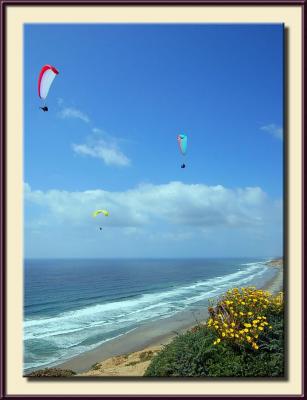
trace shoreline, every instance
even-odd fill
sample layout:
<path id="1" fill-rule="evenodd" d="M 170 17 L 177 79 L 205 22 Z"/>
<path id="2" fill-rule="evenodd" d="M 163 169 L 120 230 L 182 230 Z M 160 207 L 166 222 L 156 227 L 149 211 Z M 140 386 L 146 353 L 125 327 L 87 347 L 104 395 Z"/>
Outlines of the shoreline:
<path id="1" fill-rule="evenodd" d="M 104 361 L 112 357 L 127 355 L 131 353 L 142 351 L 156 347 L 161 347 L 167 344 L 178 334 L 183 333 L 197 324 L 197 322 L 207 319 L 208 315 L 207 307 L 202 310 L 198 310 L 194 312 L 188 310 L 177 313 L 171 317 L 165 318 L 150 322 L 144 325 L 118 337 L 102 344 L 93 349 L 76 356 L 71 359 L 56 365 L 55 368 L 67 369 L 71 369 L 79 373 L 87 371 L 96 363 Z"/>
<path id="2" fill-rule="evenodd" d="M 141 376 L 146 369 L 150 362 L 148 354 L 152 356 L 159 351 L 177 335 L 185 332 L 190 329 L 198 323 L 206 320 L 208 316 L 207 304 L 201 307 L 197 306 L 184 311 L 178 312 L 170 317 L 148 322 L 141 326 L 127 333 L 103 343 L 91 350 L 82 353 L 70 359 L 55 365 L 51 368 L 69 369 L 75 371 L 78 376 Z M 282 261 L 273 260 L 266 263 L 276 272 L 268 280 L 258 283 L 257 287 L 275 293 L 283 290 L 283 266 Z M 252 282 L 247 286 L 254 286 Z M 98 368 L 98 364 L 102 366 Z"/>

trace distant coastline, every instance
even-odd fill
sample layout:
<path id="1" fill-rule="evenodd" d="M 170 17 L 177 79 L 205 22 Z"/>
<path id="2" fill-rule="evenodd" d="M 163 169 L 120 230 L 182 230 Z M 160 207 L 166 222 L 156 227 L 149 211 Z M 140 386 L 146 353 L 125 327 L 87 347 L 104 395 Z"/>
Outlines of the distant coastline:
<path id="1" fill-rule="evenodd" d="M 284 263 L 283 258 L 277 258 L 267 262 L 267 265 L 276 269 L 277 271 L 276 275 L 264 286 L 264 290 L 265 289 L 272 293 L 276 293 L 280 291 L 283 291 L 284 287 L 284 271 L 283 267 Z"/>
<path id="2" fill-rule="evenodd" d="M 269 261 L 266 263 L 268 266 L 277 267 L 283 267 L 284 261 L 282 257 L 280 257 Z"/>

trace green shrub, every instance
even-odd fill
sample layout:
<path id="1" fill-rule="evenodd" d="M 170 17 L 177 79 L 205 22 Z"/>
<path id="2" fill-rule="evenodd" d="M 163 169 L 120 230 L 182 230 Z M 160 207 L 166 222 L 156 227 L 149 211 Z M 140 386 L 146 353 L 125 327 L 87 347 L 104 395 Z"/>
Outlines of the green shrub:
<path id="1" fill-rule="evenodd" d="M 76 375 L 76 372 L 72 370 L 67 369 L 51 368 L 47 368 L 43 369 L 34 371 L 27 375 L 25 376 L 30 377 L 70 377 Z"/>
<path id="2" fill-rule="evenodd" d="M 183 376 L 187 377 L 192 376 L 225 377 L 280 377 L 284 375 L 283 323 L 283 313 L 280 311 L 273 311 L 270 315 L 271 330 L 265 334 L 260 334 L 258 342 L 259 348 L 258 350 L 243 348 L 234 343 L 226 341 L 221 341 L 218 346 L 212 345 L 216 337 L 216 333 L 211 329 L 205 326 L 200 326 L 184 334 L 178 336 L 159 353 L 153 357 L 152 361 L 145 373 L 146 377 L 155 376 Z"/>
<path id="3" fill-rule="evenodd" d="M 90 369 L 93 370 L 99 370 L 100 368 L 100 364 L 101 363 L 97 362 L 93 364 Z"/>
<path id="4" fill-rule="evenodd" d="M 149 361 L 153 356 L 154 354 L 154 352 L 150 350 L 148 351 L 142 352 L 139 357 L 141 362 Z"/>

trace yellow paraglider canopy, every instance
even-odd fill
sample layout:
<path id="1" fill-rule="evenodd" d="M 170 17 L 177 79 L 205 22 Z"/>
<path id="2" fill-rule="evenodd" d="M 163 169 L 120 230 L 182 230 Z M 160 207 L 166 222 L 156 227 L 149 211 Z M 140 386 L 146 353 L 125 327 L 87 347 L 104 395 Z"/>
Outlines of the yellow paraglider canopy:
<path id="1" fill-rule="evenodd" d="M 97 210 L 93 212 L 93 217 L 95 217 L 100 214 L 102 213 L 103 214 L 106 216 L 109 216 L 109 212 L 106 210 L 100 209 L 102 210 Z"/>

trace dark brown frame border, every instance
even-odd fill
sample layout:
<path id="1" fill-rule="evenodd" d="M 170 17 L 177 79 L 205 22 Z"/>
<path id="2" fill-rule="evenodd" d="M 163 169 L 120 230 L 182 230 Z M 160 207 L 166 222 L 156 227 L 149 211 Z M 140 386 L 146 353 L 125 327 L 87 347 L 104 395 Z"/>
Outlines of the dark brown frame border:
<path id="1" fill-rule="evenodd" d="M 305 352 L 304 340 L 305 308 L 304 284 L 306 279 L 306 274 L 304 274 L 305 248 L 307 241 L 305 234 L 305 216 L 304 212 L 305 200 L 305 191 L 304 186 L 305 180 L 304 171 L 305 173 L 304 151 L 307 142 L 304 138 L 306 114 L 305 106 L 305 84 L 306 56 L 304 45 L 307 41 L 307 33 L 304 25 L 306 10 L 306 0 L 189 0 L 83 0 L 0 0 L 1 8 L 0 14 L 1 36 L 0 46 L 1 50 L 0 63 L 0 85 L 1 89 L 0 126 L 0 203 L 1 207 L 0 212 L 0 304 L 0 399 L 11 398 L 38 398 L 42 397 L 62 399 L 69 398 L 121 398 L 128 397 L 132 398 L 153 397 L 165 398 L 170 397 L 190 398 L 194 397 L 222 399 L 228 397 L 253 397 L 270 398 L 274 397 L 293 398 L 305 398 L 304 388 L 305 374 L 304 366 Z M 211 395 L 196 395 L 186 396 L 170 395 L 166 396 L 154 395 L 128 395 L 124 396 L 116 395 L 48 395 L 44 396 L 36 395 L 9 395 L 6 391 L 6 334 L 5 330 L 6 322 L 6 209 L 6 110 L 5 106 L 6 92 L 6 11 L 8 7 L 19 6 L 35 6 L 98 6 L 181 6 L 271 6 L 301 7 L 302 12 L 302 80 L 303 84 L 302 93 L 302 194 L 302 262 L 302 299 L 303 303 L 302 314 L 302 335 L 303 339 L 302 348 L 303 352 L 302 365 L 302 386 L 300 395 L 286 395 L 282 396 L 270 395 L 231 395 L 227 396 Z M 284 253 L 287 264 L 286 234 L 287 222 L 287 214 L 286 207 L 284 207 Z M 285 192 L 287 192 L 287 177 L 286 170 L 284 174 Z M 286 160 L 286 145 L 285 140 L 284 145 L 284 155 Z"/>

